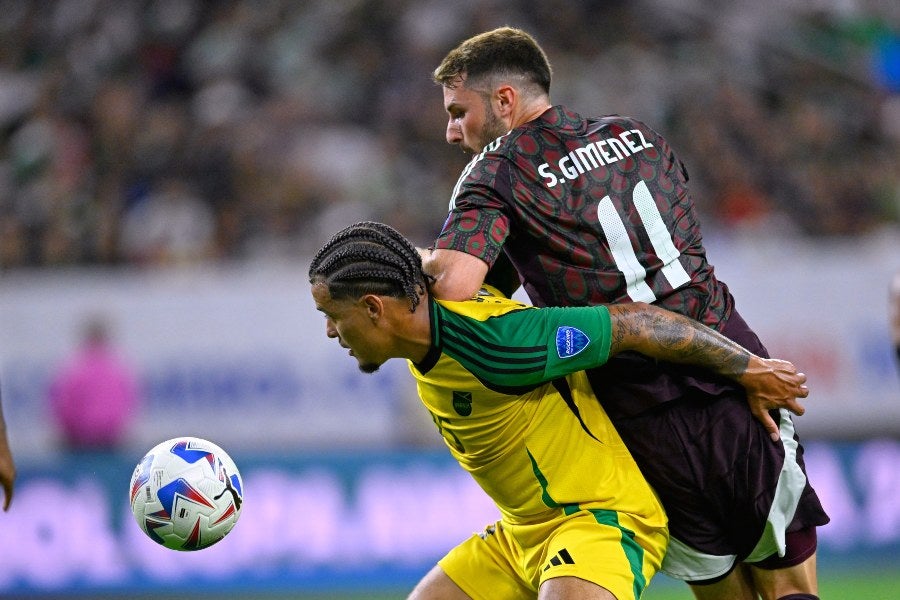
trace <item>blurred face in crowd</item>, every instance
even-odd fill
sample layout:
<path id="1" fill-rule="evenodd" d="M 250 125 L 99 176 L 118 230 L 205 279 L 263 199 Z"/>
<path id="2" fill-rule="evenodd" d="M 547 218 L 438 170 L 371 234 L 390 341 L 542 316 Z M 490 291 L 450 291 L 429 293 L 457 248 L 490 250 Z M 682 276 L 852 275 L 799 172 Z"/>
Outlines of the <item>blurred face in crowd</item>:
<path id="1" fill-rule="evenodd" d="M 366 295 L 357 300 L 341 299 L 332 298 L 327 285 L 322 282 L 312 285 L 312 294 L 317 309 L 326 316 L 326 333 L 329 338 L 336 338 L 341 346 L 350 350 L 350 355 L 357 359 L 360 370 L 366 373 L 374 373 L 391 356 L 388 351 L 387 340 L 383 332 L 378 326 L 378 318 L 381 308 L 377 295 Z"/>
<path id="2" fill-rule="evenodd" d="M 457 144 L 466 152 L 472 154 L 479 153 L 490 142 L 508 132 L 509 128 L 494 112 L 489 93 L 465 87 L 465 78 L 460 78 L 452 87 L 443 85 L 444 106 L 449 118 L 446 133 L 447 143 Z"/>

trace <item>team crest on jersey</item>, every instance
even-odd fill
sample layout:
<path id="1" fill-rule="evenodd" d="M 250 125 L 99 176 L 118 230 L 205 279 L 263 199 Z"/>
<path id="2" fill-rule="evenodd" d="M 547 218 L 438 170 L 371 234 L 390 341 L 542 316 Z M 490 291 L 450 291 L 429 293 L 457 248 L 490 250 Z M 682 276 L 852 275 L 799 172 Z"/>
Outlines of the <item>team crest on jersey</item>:
<path id="1" fill-rule="evenodd" d="M 568 358 L 577 355 L 590 343 L 590 339 L 581 331 L 575 327 L 567 326 L 562 326 L 557 329 L 556 338 L 556 347 L 559 358 Z"/>
<path id="2" fill-rule="evenodd" d="M 472 396 L 471 392 L 454 391 L 452 394 L 452 404 L 455 411 L 462 416 L 469 416 L 472 411 Z"/>

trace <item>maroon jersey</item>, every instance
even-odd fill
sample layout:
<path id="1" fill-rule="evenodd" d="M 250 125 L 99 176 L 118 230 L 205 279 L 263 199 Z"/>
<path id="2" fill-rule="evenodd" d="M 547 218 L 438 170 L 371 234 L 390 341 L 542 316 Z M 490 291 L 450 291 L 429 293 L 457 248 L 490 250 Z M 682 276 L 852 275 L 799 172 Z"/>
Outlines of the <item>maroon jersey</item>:
<path id="1" fill-rule="evenodd" d="M 448 218 L 435 246 L 470 253 L 492 266 L 503 250 L 521 276 L 528 295 L 536 306 L 582 305 L 639 301 L 653 303 L 693 318 L 736 339 L 753 335 L 751 331 L 728 331 L 727 322 L 733 311 L 733 300 L 726 286 L 717 280 L 707 260 L 683 165 L 660 135 L 639 121 L 617 115 L 588 119 L 558 105 L 536 119 L 493 141 L 468 164 L 454 189 Z M 736 390 L 732 383 L 712 382 L 703 372 L 670 365 L 650 364 L 647 359 L 625 353 L 594 375 L 595 379 L 605 371 L 616 375 L 603 380 L 597 396 L 629 402 L 627 409 L 618 402 L 605 402 L 613 417 L 621 410 L 633 414 L 648 406 L 684 395 L 685 385 L 713 395 Z M 756 339 L 757 347 L 746 346 L 752 351 L 766 355 Z M 615 393 L 624 385 L 628 394 Z"/>
<path id="2" fill-rule="evenodd" d="M 699 225 L 688 190 L 686 170 L 662 136 L 635 120 L 618 116 L 587 119 L 562 107 L 552 107 L 540 117 L 495 140 L 468 164 L 453 192 L 448 219 L 435 246 L 469 253 L 494 266 L 503 251 L 517 270 L 534 305 L 578 305 L 640 301 L 653 303 L 696 319 L 763 357 L 769 356 L 759 339 L 735 310 L 733 298 L 706 260 Z M 743 388 L 704 370 L 655 361 L 628 351 L 611 358 L 605 366 L 588 371 L 593 388 L 636 461 L 667 507 L 672 537 L 701 552 L 713 555 L 736 555 L 742 561 L 756 546 L 779 491 L 787 489 L 779 479 L 789 454 L 803 472 L 802 445 L 792 454 L 785 444 L 772 444 L 765 430 L 748 412 Z M 829 522 L 812 487 L 804 480 L 794 516 L 785 531 L 793 532 Z M 787 412 L 771 413 L 788 437 L 795 437 Z M 785 560 L 797 560 L 799 552 L 789 544 Z M 687 580 L 707 579 L 701 568 Z"/>

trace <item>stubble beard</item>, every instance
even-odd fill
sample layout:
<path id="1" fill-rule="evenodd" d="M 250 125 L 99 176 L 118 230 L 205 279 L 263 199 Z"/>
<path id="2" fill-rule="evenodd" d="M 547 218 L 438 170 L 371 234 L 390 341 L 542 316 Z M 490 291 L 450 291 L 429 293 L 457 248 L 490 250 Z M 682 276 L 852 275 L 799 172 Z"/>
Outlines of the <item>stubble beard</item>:
<path id="1" fill-rule="evenodd" d="M 478 142 L 481 146 L 480 150 L 465 146 L 462 147 L 465 152 L 473 155 L 482 151 L 486 145 L 498 138 L 506 134 L 508 130 L 502 120 L 494 114 L 488 99 L 484 100 L 485 108 L 485 121 L 479 133 L 479 138 Z"/>

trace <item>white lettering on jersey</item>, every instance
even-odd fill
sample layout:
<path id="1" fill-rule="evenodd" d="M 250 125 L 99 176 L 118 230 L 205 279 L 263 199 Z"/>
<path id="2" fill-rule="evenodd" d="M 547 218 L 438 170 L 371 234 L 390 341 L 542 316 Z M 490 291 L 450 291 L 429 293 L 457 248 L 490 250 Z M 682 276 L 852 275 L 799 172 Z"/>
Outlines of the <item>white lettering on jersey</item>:
<path id="1" fill-rule="evenodd" d="M 618 161 L 628 157 L 647 148 L 652 148 L 652 144 L 648 143 L 640 130 L 634 129 L 622 133 L 617 137 L 598 140 L 587 145 L 576 149 L 562 158 L 554 166 L 543 162 L 538 168 L 538 172 L 544 179 L 544 184 L 549 188 L 555 187 L 558 183 L 576 179 L 581 174 Z M 636 136 L 640 142 L 634 140 L 632 136 Z"/>
<path id="2" fill-rule="evenodd" d="M 541 176 L 547 179 L 546 184 L 548 188 L 552 188 L 557 184 L 558 180 L 555 174 L 551 171 L 550 167 L 547 163 L 543 163 L 538 167 L 538 171 Z"/>

